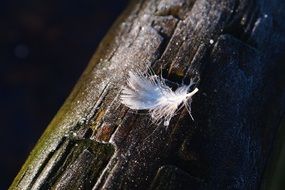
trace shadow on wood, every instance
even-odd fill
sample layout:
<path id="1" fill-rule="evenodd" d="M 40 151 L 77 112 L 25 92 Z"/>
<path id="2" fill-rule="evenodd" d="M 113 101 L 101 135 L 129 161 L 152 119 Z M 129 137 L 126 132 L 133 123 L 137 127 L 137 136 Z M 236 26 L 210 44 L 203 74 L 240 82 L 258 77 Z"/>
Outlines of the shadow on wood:
<path id="1" fill-rule="evenodd" d="M 285 43 L 284 2 L 279 0 L 272 1 L 234 0 L 221 1 L 191 0 L 152 0 L 148 1 L 134 1 L 121 16 L 102 42 L 87 68 L 71 94 L 50 124 L 9 189 L 179 189 L 259 189 L 262 183 L 264 171 L 268 161 L 276 133 L 285 108 L 284 80 L 279 69 L 280 64 L 284 58 Z M 125 84 L 128 71 L 132 69 L 144 69 L 146 64 L 150 64 L 158 74 L 162 68 L 163 77 L 180 84 L 189 82 L 190 78 L 195 77 L 199 79 L 199 92 L 193 99 L 192 112 L 196 122 L 192 121 L 186 110 L 182 110 L 172 119 L 169 128 L 153 124 L 147 114 L 133 112 L 121 104 L 119 98 L 121 87 Z"/>

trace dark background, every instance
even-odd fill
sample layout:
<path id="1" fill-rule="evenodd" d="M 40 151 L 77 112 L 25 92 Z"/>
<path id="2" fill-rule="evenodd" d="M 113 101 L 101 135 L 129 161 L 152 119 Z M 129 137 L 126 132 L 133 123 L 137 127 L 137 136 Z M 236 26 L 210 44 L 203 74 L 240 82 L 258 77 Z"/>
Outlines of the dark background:
<path id="1" fill-rule="evenodd" d="M 5 189 L 9 186 L 27 157 L 29 153 L 52 118 L 63 103 L 75 84 L 91 57 L 99 43 L 114 21 L 126 6 L 128 0 L 110 0 L 106 1 L 86 0 L 79 1 L 73 0 L 51 0 L 47 1 L 31 0 L 2 0 L 0 3 L 0 118 L 1 122 L 0 137 L 0 147 L 1 151 L 0 160 L 0 190 Z"/>

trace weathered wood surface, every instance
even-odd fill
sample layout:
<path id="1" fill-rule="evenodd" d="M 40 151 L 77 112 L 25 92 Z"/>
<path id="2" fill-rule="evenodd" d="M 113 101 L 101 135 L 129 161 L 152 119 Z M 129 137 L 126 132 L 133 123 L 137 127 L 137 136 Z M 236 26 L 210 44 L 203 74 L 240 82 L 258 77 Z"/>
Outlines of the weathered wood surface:
<path id="1" fill-rule="evenodd" d="M 267 164 L 276 132 L 285 107 L 284 85 L 281 72 L 283 55 L 285 48 L 285 31 L 284 14 L 285 2 L 281 0 L 155 0 L 145 1 L 141 0 L 132 2 L 121 18 L 117 21 L 98 49 L 80 80 L 67 100 L 48 127 L 9 189 L 157 189 L 259 189 L 262 185 L 264 170 Z M 125 84 L 128 71 L 133 68 L 141 68 L 150 62 L 158 73 L 161 67 L 165 78 L 178 83 L 187 82 L 191 76 L 200 79 L 198 84 L 199 92 L 193 99 L 192 109 L 195 121 L 194 123 L 184 109 L 172 119 L 169 128 L 153 125 L 148 115 L 132 112 L 119 103 L 120 87 Z"/>

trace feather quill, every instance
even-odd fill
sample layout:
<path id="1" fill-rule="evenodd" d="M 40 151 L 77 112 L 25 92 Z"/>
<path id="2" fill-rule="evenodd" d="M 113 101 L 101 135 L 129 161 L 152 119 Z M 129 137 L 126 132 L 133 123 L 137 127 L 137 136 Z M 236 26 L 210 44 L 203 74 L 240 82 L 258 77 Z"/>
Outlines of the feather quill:
<path id="1" fill-rule="evenodd" d="M 148 73 L 144 74 L 140 72 L 129 71 L 129 76 L 127 80 L 127 85 L 123 87 L 121 95 L 121 103 L 133 110 L 148 110 L 154 122 L 159 124 L 163 121 L 165 126 L 168 126 L 171 119 L 176 113 L 184 105 L 192 119 L 194 120 L 191 114 L 191 106 L 192 96 L 199 90 L 196 87 L 192 92 L 188 92 L 194 83 L 192 82 L 188 85 L 183 85 L 179 87 L 174 91 L 166 84 L 164 79 L 156 75 L 152 75 Z"/>

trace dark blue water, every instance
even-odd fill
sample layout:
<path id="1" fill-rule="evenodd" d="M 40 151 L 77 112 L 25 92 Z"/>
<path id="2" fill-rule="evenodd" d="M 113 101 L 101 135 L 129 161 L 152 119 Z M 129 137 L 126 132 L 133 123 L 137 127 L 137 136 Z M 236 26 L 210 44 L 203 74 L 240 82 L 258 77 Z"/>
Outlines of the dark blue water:
<path id="1" fill-rule="evenodd" d="M 51 0 L 47 1 L 29 0 L 0 1 L 0 120 L 1 124 L 0 135 L 0 190 L 7 188 L 10 184 L 33 147 L 47 125 L 60 107 L 89 61 L 98 44 L 116 18 L 126 6 L 127 0 L 114 0 L 102 1 L 86 0 L 82 1 L 68 0 Z"/>

